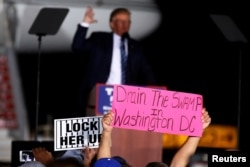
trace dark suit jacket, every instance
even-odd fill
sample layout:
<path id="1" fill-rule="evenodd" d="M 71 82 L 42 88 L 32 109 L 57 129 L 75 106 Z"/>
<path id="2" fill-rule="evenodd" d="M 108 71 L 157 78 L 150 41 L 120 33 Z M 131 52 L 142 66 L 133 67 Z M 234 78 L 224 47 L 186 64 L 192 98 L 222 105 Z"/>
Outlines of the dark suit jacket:
<path id="1" fill-rule="evenodd" d="M 80 102 L 82 110 L 86 107 L 86 103 L 83 102 L 87 102 L 88 95 L 93 87 L 98 83 L 105 83 L 108 79 L 111 66 L 112 55 L 113 45 L 113 32 L 93 32 L 90 37 L 86 40 L 86 36 L 88 28 L 78 25 L 77 30 L 73 39 L 72 47 L 72 51 L 79 53 L 86 57 L 85 61 L 87 61 L 85 69 L 84 68 L 85 74 L 83 80 L 81 91 L 80 90 L 81 95 Z M 127 79 L 126 84 L 131 85 L 140 85 L 144 86 L 149 85 L 156 85 L 156 80 L 150 65 L 149 65 L 143 50 L 142 46 L 135 40 L 128 38 L 128 63 Z M 85 111 L 81 111 L 82 113 Z"/>

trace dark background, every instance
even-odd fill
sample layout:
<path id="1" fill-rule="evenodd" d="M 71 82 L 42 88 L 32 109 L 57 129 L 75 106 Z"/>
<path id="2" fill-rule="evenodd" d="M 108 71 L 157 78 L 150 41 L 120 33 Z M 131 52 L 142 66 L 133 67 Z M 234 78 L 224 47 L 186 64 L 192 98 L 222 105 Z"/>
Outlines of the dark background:
<path id="1" fill-rule="evenodd" d="M 214 124 L 234 125 L 240 128 L 241 149 L 246 143 L 245 133 L 247 96 L 246 90 L 248 66 L 249 44 L 228 41 L 210 17 L 210 14 L 223 14 L 231 17 L 248 40 L 250 39 L 249 12 L 246 4 L 241 2 L 220 4 L 211 2 L 207 3 L 193 3 L 185 2 L 173 4 L 166 1 L 156 0 L 162 13 L 162 22 L 157 31 L 147 38 L 142 40 L 149 55 L 148 57 L 152 65 L 160 85 L 167 86 L 169 90 L 173 90 L 193 93 L 202 94 L 204 99 L 204 105 L 209 112 Z M 83 62 L 81 62 L 81 58 L 71 52 L 67 53 L 42 53 L 40 65 L 40 93 L 39 124 L 46 124 L 48 114 L 50 114 L 55 118 L 64 118 L 71 117 L 75 108 L 82 71 Z M 31 129 L 33 129 L 35 125 L 37 70 L 37 60 L 38 54 L 24 54 L 18 54 L 18 60 L 27 109 L 29 114 Z"/>

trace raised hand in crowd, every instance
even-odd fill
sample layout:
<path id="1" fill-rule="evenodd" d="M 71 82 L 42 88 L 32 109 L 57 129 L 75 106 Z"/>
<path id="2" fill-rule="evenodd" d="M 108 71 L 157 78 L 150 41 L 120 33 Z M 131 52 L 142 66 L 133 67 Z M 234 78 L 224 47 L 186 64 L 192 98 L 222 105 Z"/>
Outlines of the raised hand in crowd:
<path id="1" fill-rule="evenodd" d="M 83 158 L 84 160 L 83 161 L 84 167 L 91 167 L 94 162 L 95 162 L 97 153 L 98 152 L 98 148 L 93 148 L 85 147 L 82 151 L 84 158 Z"/>
<path id="2" fill-rule="evenodd" d="M 170 167 L 186 167 L 188 164 L 192 155 L 194 155 L 195 152 L 197 148 L 201 137 L 193 136 L 189 136 L 187 139 L 175 154 L 171 162 Z M 203 131 L 210 125 L 211 121 L 211 117 L 210 117 L 208 112 L 205 107 L 204 109 L 203 107 L 202 111 L 201 122 L 202 120 Z"/>
<path id="3" fill-rule="evenodd" d="M 35 158 L 35 160 L 40 162 L 45 165 L 46 165 L 51 162 L 54 158 L 51 152 L 47 150 L 43 147 L 36 147 L 38 148 L 34 148 L 33 147 L 32 152 Z"/>

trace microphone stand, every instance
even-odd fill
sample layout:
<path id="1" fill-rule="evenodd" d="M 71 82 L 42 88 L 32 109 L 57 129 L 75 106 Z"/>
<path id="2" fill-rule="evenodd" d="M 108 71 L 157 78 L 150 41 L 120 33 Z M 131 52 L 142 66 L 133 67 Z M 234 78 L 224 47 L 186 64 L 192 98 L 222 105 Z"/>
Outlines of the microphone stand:
<path id="1" fill-rule="evenodd" d="M 34 136 L 36 141 L 38 137 L 38 125 L 39 111 L 40 103 L 39 105 L 40 91 L 40 76 L 41 52 L 41 48 L 42 36 L 49 35 L 55 35 L 58 31 L 64 19 L 69 11 L 69 9 L 65 8 L 42 8 L 38 14 L 29 31 L 30 34 L 34 34 L 38 36 L 38 55 L 37 78 L 36 107 L 35 125 L 35 129 Z"/>
<path id="2" fill-rule="evenodd" d="M 38 38 L 38 53 L 37 68 L 37 82 L 36 97 L 36 113 L 35 117 L 36 115 L 35 122 L 35 131 L 34 138 L 37 142 L 38 136 L 38 123 L 39 111 L 40 103 L 39 105 L 40 97 L 40 73 L 41 51 L 42 36 L 45 36 L 45 34 L 37 34 Z"/>

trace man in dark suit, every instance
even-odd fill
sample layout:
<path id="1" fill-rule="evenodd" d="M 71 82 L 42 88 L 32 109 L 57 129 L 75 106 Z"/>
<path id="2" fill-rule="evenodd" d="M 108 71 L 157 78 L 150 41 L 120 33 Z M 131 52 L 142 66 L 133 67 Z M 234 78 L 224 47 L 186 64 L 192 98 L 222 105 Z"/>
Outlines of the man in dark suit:
<path id="1" fill-rule="evenodd" d="M 94 89 L 97 83 L 112 84 L 122 84 L 142 86 L 152 85 L 156 85 L 156 80 L 150 65 L 149 64 L 146 56 L 140 43 L 129 36 L 129 31 L 131 23 L 131 14 L 129 10 L 125 8 L 117 8 L 112 11 L 110 17 L 109 24 L 112 31 L 108 32 L 93 32 L 88 39 L 86 37 L 90 24 L 98 22 L 94 18 L 94 13 L 92 8 L 88 7 L 83 18 L 83 22 L 79 24 L 73 39 L 72 48 L 73 52 L 79 53 L 85 57 L 86 64 L 84 72 L 85 72 L 80 92 L 81 96 L 79 103 L 80 103 L 79 116 L 89 116 L 94 114 L 88 111 L 88 107 L 94 109 L 95 102 L 93 102 L 95 97 L 90 95 L 95 95 L 95 90 Z M 120 45 L 121 38 L 125 43 L 126 57 L 127 61 L 126 68 L 126 81 L 122 83 L 122 71 Z"/>

